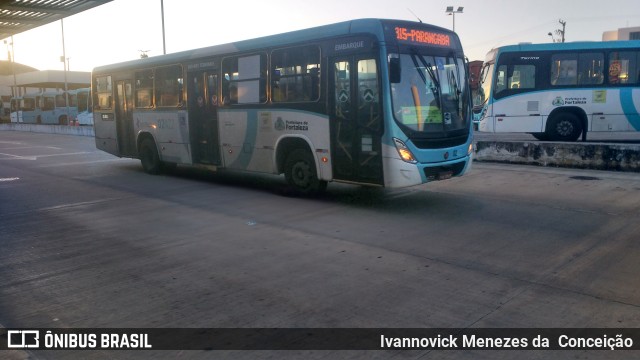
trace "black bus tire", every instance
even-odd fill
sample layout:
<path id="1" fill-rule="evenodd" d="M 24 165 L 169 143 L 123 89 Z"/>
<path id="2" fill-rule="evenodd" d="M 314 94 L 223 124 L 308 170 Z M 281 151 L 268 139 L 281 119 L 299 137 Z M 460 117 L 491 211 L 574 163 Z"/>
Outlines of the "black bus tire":
<path id="1" fill-rule="evenodd" d="M 540 141 L 547 141 L 548 139 L 548 138 L 547 134 L 543 132 L 538 132 L 540 133 L 531 133 L 531 135 L 535 138 Z"/>
<path id="2" fill-rule="evenodd" d="M 284 170 L 286 180 L 290 187 L 297 193 L 304 195 L 311 195 L 323 192 L 326 188 L 327 182 L 319 179 L 317 173 L 314 160 L 312 155 L 308 150 L 302 149 L 296 149 L 289 154 L 286 160 Z"/>
<path id="3" fill-rule="evenodd" d="M 573 142 L 577 140 L 582 132 L 583 131 L 581 123 L 578 117 L 572 113 L 564 112 L 566 113 L 561 113 L 554 116 L 549 121 L 547 125 L 547 135 L 549 139 L 557 141 L 564 141 Z"/>
<path id="4" fill-rule="evenodd" d="M 162 167 L 162 163 L 160 160 L 155 142 L 149 138 L 144 138 L 140 144 L 139 150 L 140 158 L 143 169 L 146 173 L 153 174 L 160 174 Z"/>

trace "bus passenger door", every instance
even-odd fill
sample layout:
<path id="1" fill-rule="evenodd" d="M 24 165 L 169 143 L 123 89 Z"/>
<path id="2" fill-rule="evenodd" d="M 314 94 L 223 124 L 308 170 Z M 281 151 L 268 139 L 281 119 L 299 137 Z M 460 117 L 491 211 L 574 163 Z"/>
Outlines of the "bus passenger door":
<path id="1" fill-rule="evenodd" d="M 203 164 L 220 165 L 220 155 L 218 135 L 217 109 L 219 104 L 218 97 L 218 76 L 216 72 L 210 71 L 199 71 L 195 72 L 190 72 L 188 78 L 188 109 L 190 137 L 193 151 L 193 162 Z"/>
<path id="2" fill-rule="evenodd" d="M 132 114 L 133 106 L 132 84 L 131 80 L 121 80 L 116 82 L 116 97 L 115 101 L 116 107 L 116 120 L 117 140 L 120 156 L 136 156 L 137 152 L 135 141 L 135 137 L 133 123 L 133 118 Z"/>
<path id="3" fill-rule="evenodd" d="M 337 180 L 380 185 L 384 184 L 381 152 L 382 116 L 380 100 L 379 74 L 376 60 L 372 58 L 354 57 L 335 58 L 331 65 L 329 102 L 330 106 L 331 149 L 333 164 L 333 177 Z"/>

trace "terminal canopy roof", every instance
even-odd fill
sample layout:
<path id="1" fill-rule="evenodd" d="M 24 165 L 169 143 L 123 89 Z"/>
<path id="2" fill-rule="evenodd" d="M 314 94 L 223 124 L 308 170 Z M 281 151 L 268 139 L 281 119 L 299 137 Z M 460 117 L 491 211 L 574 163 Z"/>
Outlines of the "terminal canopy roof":
<path id="1" fill-rule="evenodd" d="M 16 34 L 53 22 L 111 1 L 112 0 L 0 0 L 0 39 L 4 39 Z"/>

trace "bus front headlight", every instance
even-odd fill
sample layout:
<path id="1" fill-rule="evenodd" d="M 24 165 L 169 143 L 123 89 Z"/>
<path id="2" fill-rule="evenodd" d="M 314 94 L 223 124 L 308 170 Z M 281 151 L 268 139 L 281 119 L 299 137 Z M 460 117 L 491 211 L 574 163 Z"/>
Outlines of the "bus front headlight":
<path id="1" fill-rule="evenodd" d="M 399 155 L 403 161 L 410 163 L 417 163 L 417 161 L 413 155 L 404 142 L 396 138 L 394 138 L 394 142 Z"/>

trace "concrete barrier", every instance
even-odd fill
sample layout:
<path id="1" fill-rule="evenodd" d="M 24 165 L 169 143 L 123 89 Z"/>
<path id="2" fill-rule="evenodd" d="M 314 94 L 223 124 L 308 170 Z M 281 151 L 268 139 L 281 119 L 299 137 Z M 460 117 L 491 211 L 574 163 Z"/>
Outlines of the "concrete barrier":
<path id="1" fill-rule="evenodd" d="M 0 131 L 17 131 L 41 133 L 58 134 L 81 136 L 94 136 L 94 130 L 93 126 L 78 126 L 56 125 L 27 124 L 20 123 L 11 123 L 7 124 L 0 124 Z"/>
<path id="2" fill-rule="evenodd" d="M 636 172 L 640 172 L 640 144 L 585 143 L 581 142 L 569 143 L 563 143 L 528 141 L 507 141 L 477 140 L 476 145 L 475 161 L 479 161 L 547 166 Z M 62 134 L 80 136 L 94 136 L 94 126 L 74 126 L 54 125 L 20 124 L 10 123 L 12 124 L 0 124 L 0 131 L 20 131 L 41 133 Z"/>
<path id="3" fill-rule="evenodd" d="M 583 142 L 569 143 L 537 142 L 530 141 L 476 141 L 476 161 L 481 161 L 532 165 L 575 168 L 640 172 L 640 144 L 581 143 Z"/>

